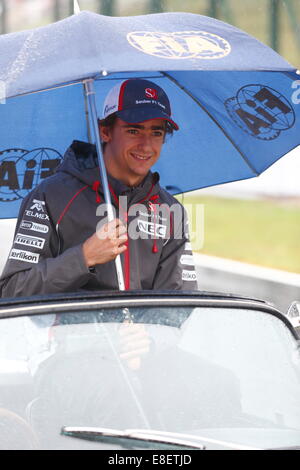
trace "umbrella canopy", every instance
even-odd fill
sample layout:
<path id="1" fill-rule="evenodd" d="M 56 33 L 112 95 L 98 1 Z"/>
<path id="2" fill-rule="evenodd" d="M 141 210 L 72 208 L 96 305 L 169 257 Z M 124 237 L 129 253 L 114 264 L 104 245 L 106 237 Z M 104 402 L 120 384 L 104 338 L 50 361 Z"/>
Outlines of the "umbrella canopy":
<path id="1" fill-rule="evenodd" d="M 160 172 L 162 185 L 174 193 L 184 192 L 209 186 L 257 176 L 290 150 L 300 144 L 300 106 L 296 104 L 294 82 L 299 78 L 295 69 L 274 51 L 235 27 L 214 19 L 189 13 L 166 13 L 133 17 L 107 17 L 88 12 L 83 12 L 46 27 L 0 36 L 0 86 L 3 96 L 0 112 L 1 125 L 0 132 L 0 214 L 3 218 L 16 217 L 22 198 L 44 178 L 50 175 L 73 139 L 94 142 L 95 136 L 87 118 L 88 108 L 83 85 L 84 80 L 94 78 L 98 116 L 102 116 L 102 107 L 105 96 L 110 88 L 121 80 L 132 77 L 143 77 L 160 85 L 169 95 L 174 120 L 179 124 L 180 130 L 167 140 L 160 159 L 154 169 Z"/>

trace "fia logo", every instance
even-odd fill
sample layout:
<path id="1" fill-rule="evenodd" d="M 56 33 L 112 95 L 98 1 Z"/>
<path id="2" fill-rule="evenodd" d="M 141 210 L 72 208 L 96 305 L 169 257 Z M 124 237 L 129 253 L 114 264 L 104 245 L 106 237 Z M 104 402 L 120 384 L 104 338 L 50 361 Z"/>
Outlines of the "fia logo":
<path id="1" fill-rule="evenodd" d="M 245 132 L 256 138 L 268 141 L 277 138 L 281 132 L 290 129 L 295 124 L 295 113 L 293 107 L 285 97 L 277 91 L 270 87 L 258 84 L 251 84 L 243 87 L 237 92 L 236 96 L 228 99 L 224 104 L 229 115 L 238 126 Z"/>
<path id="2" fill-rule="evenodd" d="M 24 198 L 29 192 L 33 189 L 45 178 L 52 175 L 62 159 L 62 155 L 57 150 L 49 148 L 39 148 L 31 151 L 20 149 L 7 149 L 0 152 L 0 201 L 12 201 Z"/>
<path id="3" fill-rule="evenodd" d="M 231 51 L 230 43 L 225 39 L 215 34 L 204 31 L 181 31 L 169 33 L 165 32 L 136 31 L 127 34 L 127 39 L 130 45 L 142 52 L 151 55 L 167 59 L 219 59 L 228 55 Z"/>

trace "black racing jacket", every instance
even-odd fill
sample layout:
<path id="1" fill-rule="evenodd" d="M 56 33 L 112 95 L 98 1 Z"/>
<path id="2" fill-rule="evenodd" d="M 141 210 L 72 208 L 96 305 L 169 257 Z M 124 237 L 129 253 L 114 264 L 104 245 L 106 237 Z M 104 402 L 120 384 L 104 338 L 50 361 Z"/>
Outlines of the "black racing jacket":
<path id="1" fill-rule="evenodd" d="M 107 220 L 95 146 L 84 142 L 74 141 L 67 151 L 63 161 L 54 175 L 46 179 L 24 199 L 19 214 L 12 248 L 0 280 L 0 295 L 4 297 L 27 296 L 38 294 L 60 293 L 84 290 L 119 290 L 114 260 L 88 269 L 83 256 L 82 244 L 88 238 Z M 126 291 L 133 289 L 178 290 L 197 290 L 196 272 L 188 236 L 186 214 L 181 204 L 165 190 L 160 187 L 158 174 L 150 172 L 137 188 L 130 188 L 108 175 L 110 192 L 115 214 L 127 224 L 128 236 L 127 249 L 121 256 Z"/>

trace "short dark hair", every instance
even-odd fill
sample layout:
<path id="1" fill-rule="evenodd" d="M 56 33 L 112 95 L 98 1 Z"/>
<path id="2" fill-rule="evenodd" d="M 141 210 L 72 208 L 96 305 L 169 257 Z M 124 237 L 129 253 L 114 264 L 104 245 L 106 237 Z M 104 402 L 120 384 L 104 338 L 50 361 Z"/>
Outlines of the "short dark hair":
<path id="1" fill-rule="evenodd" d="M 107 117 L 103 119 L 98 119 L 98 125 L 100 125 L 102 127 L 108 127 L 112 129 L 114 127 L 117 117 L 117 113 L 112 113 Z M 166 122 L 165 129 L 165 133 L 169 135 L 173 135 L 173 132 L 174 130 L 170 123 L 166 119 L 165 124 Z M 102 142 L 102 149 L 104 150 L 106 143 L 104 142 Z"/>
<path id="2" fill-rule="evenodd" d="M 98 119 L 98 123 L 100 126 L 113 128 L 114 125 L 117 118 L 117 114 L 116 113 L 112 113 L 114 114 L 111 114 L 107 117 L 103 119 Z"/>

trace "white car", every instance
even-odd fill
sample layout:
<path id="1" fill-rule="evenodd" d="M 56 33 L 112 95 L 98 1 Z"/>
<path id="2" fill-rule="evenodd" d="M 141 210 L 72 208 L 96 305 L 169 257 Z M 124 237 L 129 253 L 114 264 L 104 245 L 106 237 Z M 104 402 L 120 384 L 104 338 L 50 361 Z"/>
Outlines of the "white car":
<path id="1" fill-rule="evenodd" d="M 257 449 L 300 448 L 300 359 L 298 337 L 287 317 L 265 302 L 222 294 L 199 293 L 138 291 L 70 294 L 20 299 L 4 299 L 0 301 L 0 341 L 1 357 L 6 360 L 0 363 L 0 449 L 104 449 L 108 450 L 145 449 L 167 450 L 172 449 Z M 7 374 L 8 363 L 14 365 Z"/>

